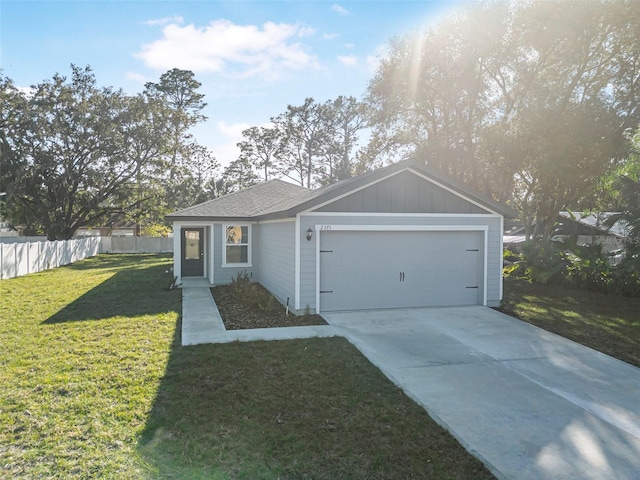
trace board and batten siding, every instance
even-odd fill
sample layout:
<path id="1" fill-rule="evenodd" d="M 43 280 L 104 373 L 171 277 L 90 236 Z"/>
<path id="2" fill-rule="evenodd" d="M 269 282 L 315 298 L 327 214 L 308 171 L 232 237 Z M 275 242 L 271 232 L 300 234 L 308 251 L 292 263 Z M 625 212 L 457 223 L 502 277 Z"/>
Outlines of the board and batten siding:
<path id="1" fill-rule="evenodd" d="M 300 242 L 300 308 L 309 305 L 311 311 L 315 311 L 316 305 L 316 243 L 318 234 L 315 230 L 315 225 L 400 225 L 413 226 L 417 225 L 440 226 L 487 226 L 487 282 L 486 289 L 488 306 L 497 306 L 500 302 L 502 275 L 502 253 L 500 249 L 502 232 L 501 227 L 501 216 L 489 214 L 465 214 L 461 215 L 437 214 L 400 214 L 381 215 L 383 214 L 364 215 L 356 213 L 351 214 L 343 213 L 337 215 L 316 213 L 300 215 L 300 230 L 299 235 L 304 239 L 304 233 L 310 226 L 314 232 L 313 241 L 309 242 L 305 240 Z"/>
<path id="2" fill-rule="evenodd" d="M 263 223 L 258 224 L 260 242 L 256 242 L 258 263 L 254 262 L 254 266 L 257 266 L 257 280 L 284 304 L 289 297 L 290 305 L 293 309 L 295 286 L 295 220 L 285 222 Z"/>
<path id="3" fill-rule="evenodd" d="M 406 171 L 373 184 L 319 208 L 316 212 L 387 213 L 425 213 L 432 212 L 458 214 L 481 214 L 486 212 L 478 206 L 451 192 L 446 190 L 419 176 Z"/>

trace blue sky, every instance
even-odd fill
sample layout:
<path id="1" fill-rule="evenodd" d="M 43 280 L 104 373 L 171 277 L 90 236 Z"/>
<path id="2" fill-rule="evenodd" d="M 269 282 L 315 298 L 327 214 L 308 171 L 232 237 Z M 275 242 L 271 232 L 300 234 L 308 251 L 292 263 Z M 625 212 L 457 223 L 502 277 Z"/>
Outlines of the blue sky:
<path id="1" fill-rule="evenodd" d="M 429 25 L 455 8 L 455 1 L 232 1 L 118 1 L 0 0 L 0 69 L 20 87 L 26 87 L 51 77 L 54 73 L 69 74 L 71 63 L 93 67 L 99 85 L 121 88 L 132 94 L 142 91 L 145 82 L 158 80 L 161 74 L 172 68 L 191 69 L 202 84 L 201 92 L 205 94 L 207 122 L 193 130 L 198 142 L 210 148 L 223 166 L 238 157 L 235 143 L 241 140 L 240 131 L 251 126 L 268 124 L 269 118 L 285 111 L 288 104 L 299 105 L 309 96 L 322 103 L 341 95 L 362 96 L 389 39 Z"/>

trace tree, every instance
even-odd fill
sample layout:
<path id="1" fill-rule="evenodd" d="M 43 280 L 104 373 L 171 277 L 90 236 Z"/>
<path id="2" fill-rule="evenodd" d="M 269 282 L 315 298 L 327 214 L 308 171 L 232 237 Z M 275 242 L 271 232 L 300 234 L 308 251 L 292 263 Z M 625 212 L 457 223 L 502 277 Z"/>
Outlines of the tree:
<path id="1" fill-rule="evenodd" d="M 157 159 L 166 153 L 167 127 L 162 103 L 140 95 L 131 97 L 110 88 L 99 88 L 90 67 L 82 69 L 72 65 L 72 74 L 70 79 L 57 74 L 51 79 L 34 86 L 30 95 L 15 90 L 8 79 L 3 79 L 2 85 L 3 123 L 13 127 L 4 131 L 2 164 L 9 165 L 7 179 L 11 186 L 7 201 L 7 208 L 14 222 L 22 222 L 45 231 L 50 240 L 71 238 L 78 227 L 91 224 L 115 212 L 122 212 L 134 207 L 139 198 L 132 199 L 131 194 L 133 187 Z"/>
<path id="2" fill-rule="evenodd" d="M 282 139 L 282 147 L 279 165 L 280 172 L 303 186 L 311 188 L 318 159 L 326 154 L 326 149 L 333 135 L 333 131 L 329 122 L 327 109 L 324 105 L 316 103 L 313 98 L 306 98 L 304 104 L 300 106 L 287 106 L 287 111 L 271 119 Z"/>
<path id="3" fill-rule="evenodd" d="M 242 135 L 245 139 L 237 144 L 240 149 L 240 157 L 262 175 L 264 181 L 268 181 L 270 176 L 275 170 L 276 166 L 276 162 L 282 150 L 282 137 L 279 130 L 275 128 L 255 127 L 243 130 Z"/>
<path id="4" fill-rule="evenodd" d="M 189 190 L 189 184 L 192 176 L 189 170 L 190 161 L 189 156 L 193 151 L 192 147 L 195 142 L 188 130 L 208 118 L 201 113 L 205 106 L 204 95 L 196 91 L 201 87 L 201 83 L 196 80 L 193 72 L 174 68 L 161 75 L 158 83 L 150 82 L 145 84 L 145 95 L 166 104 L 169 112 L 169 124 L 171 128 L 167 158 L 169 176 L 165 179 L 166 193 L 165 203 L 168 211 L 185 207 L 187 202 L 192 202 L 193 198 L 184 197 L 185 192 Z"/>
<path id="5" fill-rule="evenodd" d="M 203 100 L 205 95 L 196 92 L 202 85 L 196 80 L 193 72 L 175 68 L 161 75 L 158 83 L 149 82 L 145 84 L 145 94 L 152 98 L 158 98 L 164 101 L 171 110 L 170 121 L 172 128 L 171 161 L 172 165 L 176 164 L 183 147 L 191 137 L 188 133 L 189 129 L 208 118 L 201 113 L 206 105 Z"/>
<path id="6" fill-rule="evenodd" d="M 433 166 L 481 191 L 494 193 L 500 200 L 510 199 L 527 221 L 546 226 L 541 235 L 549 235 L 559 209 L 578 205 L 591 195 L 598 178 L 624 160 L 622 135 L 628 124 L 638 124 L 640 94 L 638 73 L 640 47 L 637 26 L 640 19 L 640 7 L 636 2 L 601 1 L 595 2 L 554 2 L 488 3 L 470 7 L 451 19 L 425 32 L 393 39 L 389 56 L 384 60 L 369 87 L 368 99 L 372 108 L 371 122 L 375 128 L 369 154 L 385 156 L 389 161 L 416 154 Z"/>
<path id="7" fill-rule="evenodd" d="M 222 183 L 213 184 L 216 190 L 223 194 L 226 194 L 245 189 L 260 183 L 260 179 L 254 172 L 251 164 L 249 163 L 247 158 L 240 156 L 239 158 L 231 162 L 224 171 L 222 175 Z"/>
<path id="8" fill-rule="evenodd" d="M 16 214 L 23 216 L 19 212 L 20 206 L 11 202 L 14 193 L 19 185 L 15 180 L 21 176 L 24 165 L 18 150 L 19 146 L 14 139 L 19 138 L 19 133 L 24 127 L 20 124 L 23 120 L 14 113 L 27 110 L 27 105 L 25 97 L 19 93 L 12 80 L 0 74 L 0 206 L 0 218 L 9 218 Z"/>
<path id="9" fill-rule="evenodd" d="M 353 97 L 340 96 L 332 101 L 327 101 L 324 106 L 326 113 L 328 144 L 325 151 L 324 159 L 320 161 L 318 170 L 321 177 L 320 182 L 324 184 L 330 184 L 353 176 L 356 169 L 356 160 L 354 152 L 358 145 L 358 134 L 366 125 L 366 119 L 364 114 L 365 106 Z"/>
<path id="10" fill-rule="evenodd" d="M 617 191 L 617 209 L 621 212 L 611 215 L 606 222 L 606 226 L 610 228 L 619 221 L 625 223 L 627 228 L 629 241 L 627 245 L 629 251 L 636 252 L 640 251 L 640 127 L 635 132 L 629 139 L 629 144 L 631 152 L 628 164 L 617 171 L 612 187 Z"/>
<path id="11" fill-rule="evenodd" d="M 190 175 L 191 180 L 189 190 L 192 192 L 186 197 L 191 199 L 190 203 L 199 203 L 208 200 L 209 196 L 207 190 L 207 185 L 216 175 L 220 166 L 212 152 L 205 147 L 196 144 L 192 144 L 187 148 L 186 168 Z"/>

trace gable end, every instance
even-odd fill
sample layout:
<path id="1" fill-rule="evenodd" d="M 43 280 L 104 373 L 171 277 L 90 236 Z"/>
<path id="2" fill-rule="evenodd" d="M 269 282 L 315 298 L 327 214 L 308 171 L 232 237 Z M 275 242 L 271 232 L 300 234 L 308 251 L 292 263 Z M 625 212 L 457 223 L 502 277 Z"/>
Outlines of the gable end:
<path id="1" fill-rule="evenodd" d="M 314 210 L 318 212 L 378 213 L 429 213 L 452 214 L 485 214 L 491 212 L 446 189 L 441 187 L 410 171 L 405 170 L 392 176 L 365 187 Z"/>

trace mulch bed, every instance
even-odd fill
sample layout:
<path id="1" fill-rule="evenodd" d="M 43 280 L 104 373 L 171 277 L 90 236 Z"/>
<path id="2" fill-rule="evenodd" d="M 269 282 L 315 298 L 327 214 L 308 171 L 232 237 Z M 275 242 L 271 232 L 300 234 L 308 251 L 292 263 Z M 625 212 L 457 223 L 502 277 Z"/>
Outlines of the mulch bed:
<path id="1" fill-rule="evenodd" d="M 260 310 L 244 303 L 236 301 L 232 293 L 231 285 L 222 285 L 211 288 L 214 299 L 227 330 L 282 327 L 318 325 L 326 325 L 325 320 L 319 315 L 296 315 L 291 312 L 286 316 L 285 306 L 276 301 L 274 302 L 274 308 L 266 312 Z M 256 287 L 261 289 L 268 293 L 261 285 L 255 284 Z"/>

